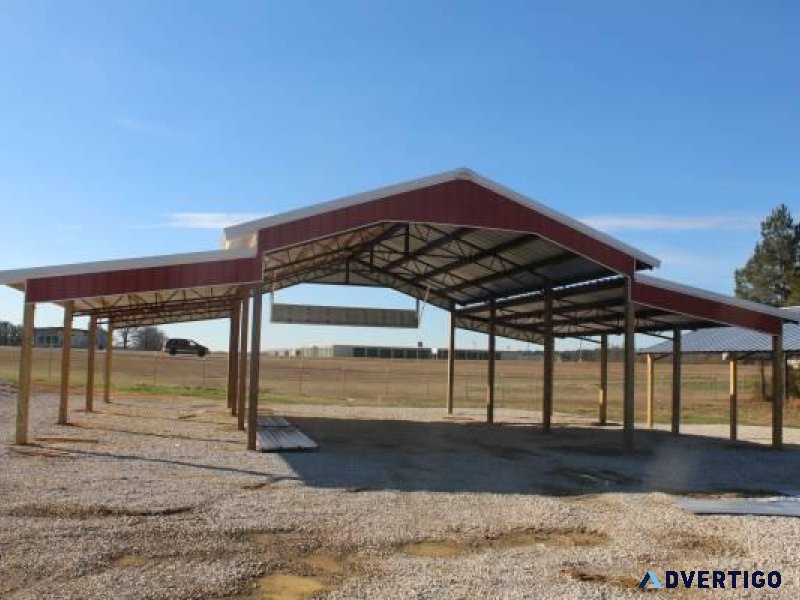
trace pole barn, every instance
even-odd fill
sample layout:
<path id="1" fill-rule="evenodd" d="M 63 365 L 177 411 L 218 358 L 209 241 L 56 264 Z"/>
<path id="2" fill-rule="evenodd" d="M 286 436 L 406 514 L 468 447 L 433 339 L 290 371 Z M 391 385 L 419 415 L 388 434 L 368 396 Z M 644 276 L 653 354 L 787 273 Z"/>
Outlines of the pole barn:
<path id="1" fill-rule="evenodd" d="M 263 294 L 303 283 L 388 287 L 451 312 L 453 336 L 456 328 L 487 333 L 492 349 L 498 336 L 540 344 L 549 356 L 543 384 L 542 430 L 550 430 L 553 407 L 553 349 L 556 338 L 602 339 L 620 334 L 625 340 L 623 446 L 627 452 L 634 450 L 634 384 L 635 334 L 671 332 L 676 343 L 673 430 L 678 431 L 680 399 L 680 331 L 725 325 L 741 327 L 771 336 L 775 370 L 781 371 L 783 314 L 777 309 L 669 282 L 641 273 L 661 265 L 657 259 L 470 170 L 459 169 L 227 228 L 223 250 L 0 272 L 0 282 L 24 292 L 24 336 L 21 353 L 15 441 L 21 445 L 28 441 L 28 406 L 31 376 L 31 338 L 36 304 L 55 303 L 65 308 L 66 318 L 88 316 L 94 324 L 104 322 L 117 328 L 210 319 L 230 319 L 229 407 L 247 427 L 248 448 L 254 449 L 260 384 L 259 359 Z M 773 445 L 781 445 L 783 385 L 774 385 Z M 449 362 L 446 408 L 451 409 L 454 362 Z M 487 420 L 493 420 L 494 385 L 487 387 Z M 607 389 L 600 388 L 600 419 L 605 422 Z M 91 410 L 93 393 L 91 376 L 87 391 L 87 410 Z M 489 360 L 488 382 L 494 382 L 494 360 Z M 249 333 L 246 299 L 253 299 Z M 247 369 L 245 348 L 249 336 L 251 350 Z M 249 370 L 246 404 L 243 379 Z M 603 387 L 608 383 L 603 360 Z"/>

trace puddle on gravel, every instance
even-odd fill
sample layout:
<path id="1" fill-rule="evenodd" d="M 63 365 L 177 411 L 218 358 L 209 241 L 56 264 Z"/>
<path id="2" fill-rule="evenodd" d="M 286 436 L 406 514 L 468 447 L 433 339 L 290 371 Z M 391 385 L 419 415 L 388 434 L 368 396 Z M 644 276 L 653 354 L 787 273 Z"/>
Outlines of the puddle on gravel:
<path id="1" fill-rule="evenodd" d="M 423 542 L 408 543 L 400 548 L 405 553 L 414 556 L 430 558 L 444 558 L 451 557 L 466 551 L 467 545 L 451 541 L 427 541 Z"/>

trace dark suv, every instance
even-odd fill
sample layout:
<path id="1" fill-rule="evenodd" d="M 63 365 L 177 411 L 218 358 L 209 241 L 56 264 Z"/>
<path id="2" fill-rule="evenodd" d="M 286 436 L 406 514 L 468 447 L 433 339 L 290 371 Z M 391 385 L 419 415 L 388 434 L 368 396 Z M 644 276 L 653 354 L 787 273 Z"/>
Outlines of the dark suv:
<path id="1" fill-rule="evenodd" d="M 165 341 L 163 351 L 171 355 L 182 354 L 192 354 L 201 357 L 205 356 L 208 352 L 208 348 L 192 340 L 176 338 L 170 338 Z"/>

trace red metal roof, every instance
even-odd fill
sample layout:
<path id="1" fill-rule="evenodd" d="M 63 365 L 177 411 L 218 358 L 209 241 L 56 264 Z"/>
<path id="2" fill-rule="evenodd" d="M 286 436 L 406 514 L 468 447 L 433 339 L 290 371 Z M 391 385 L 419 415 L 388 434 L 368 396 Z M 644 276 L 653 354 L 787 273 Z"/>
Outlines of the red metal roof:
<path id="1" fill-rule="evenodd" d="M 635 274 L 637 270 L 658 266 L 659 260 L 470 171 L 463 169 L 228 228 L 226 234 L 228 250 L 200 255 L 181 255 L 5 272 L 0 272 L 0 283 L 26 288 L 27 300 L 36 302 L 86 299 L 82 311 L 107 316 L 124 309 L 126 318 L 133 319 L 138 306 L 146 314 L 176 319 L 198 303 L 183 294 L 151 294 L 167 290 L 192 290 L 197 299 L 207 298 L 217 315 L 224 310 L 224 298 L 233 288 L 263 281 L 270 290 L 306 282 L 384 286 L 393 288 L 446 309 L 461 305 L 459 326 L 480 331 L 487 329 L 484 311 L 489 300 L 499 300 L 499 335 L 534 341 L 541 340 L 541 291 L 549 287 L 559 299 L 556 334 L 577 336 L 618 333 L 624 299 L 619 293 L 621 277 L 634 277 L 631 296 L 638 307 L 637 325 L 641 331 L 701 327 L 717 324 L 737 325 L 769 333 L 780 332 L 782 319 L 773 309 Z"/>

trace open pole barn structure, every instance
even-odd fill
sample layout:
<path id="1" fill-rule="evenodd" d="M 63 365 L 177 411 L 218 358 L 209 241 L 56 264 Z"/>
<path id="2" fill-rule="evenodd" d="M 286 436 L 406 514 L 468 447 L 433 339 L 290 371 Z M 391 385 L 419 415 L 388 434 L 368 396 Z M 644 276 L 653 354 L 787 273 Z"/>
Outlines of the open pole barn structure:
<path id="1" fill-rule="evenodd" d="M 683 354 L 721 354 L 729 364 L 729 411 L 730 439 L 735 440 L 738 436 L 738 363 L 743 360 L 774 360 L 780 356 L 775 352 L 775 339 L 771 336 L 760 332 L 738 327 L 716 327 L 691 332 L 684 336 L 681 349 Z M 796 307 L 781 308 L 784 315 L 795 321 L 784 324 L 782 345 L 783 359 L 779 369 L 773 369 L 773 394 L 777 383 L 777 392 L 785 394 L 788 389 L 788 362 L 800 356 L 800 309 Z M 637 351 L 647 357 L 647 388 L 648 426 L 652 428 L 652 415 L 655 402 L 654 381 L 656 361 L 672 356 L 674 361 L 673 347 L 667 341 Z M 781 434 L 778 430 L 773 430 L 773 439 Z M 782 369 L 784 380 L 780 381 L 775 377 L 780 375 Z"/>
<path id="2" fill-rule="evenodd" d="M 636 332 L 671 336 L 674 351 L 673 420 L 680 419 L 681 331 L 724 325 L 741 327 L 771 336 L 776 374 L 783 366 L 782 326 L 786 316 L 777 309 L 664 281 L 639 273 L 660 266 L 657 259 L 465 168 L 452 171 L 229 227 L 225 232 L 224 249 L 219 251 L 0 272 L 0 282 L 24 292 L 24 338 L 21 354 L 15 442 L 27 443 L 32 334 L 36 304 L 57 303 L 65 308 L 65 327 L 76 316 L 89 316 L 94 326 L 104 320 L 111 328 L 227 317 L 231 322 L 228 404 L 248 430 L 248 447 L 254 450 L 257 419 L 263 294 L 303 283 L 388 287 L 450 312 L 450 345 L 455 327 L 486 333 L 492 349 L 497 335 L 544 346 L 542 431 L 552 429 L 554 346 L 555 338 L 593 339 L 602 344 L 599 417 L 606 415 L 608 335 L 624 337 L 623 444 L 628 452 L 634 449 L 634 368 Z M 781 447 L 783 388 L 777 386 L 773 395 L 774 447 Z M 486 421 L 494 421 L 494 360 L 487 361 Z M 66 421 L 69 353 L 64 358 L 59 421 Z M 446 408 L 452 410 L 454 352 L 449 353 Z M 249 369 L 244 366 L 248 325 L 246 303 L 252 299 Z M 87 390 L 87 410 L 91 410 L 92 389 Z"/>

